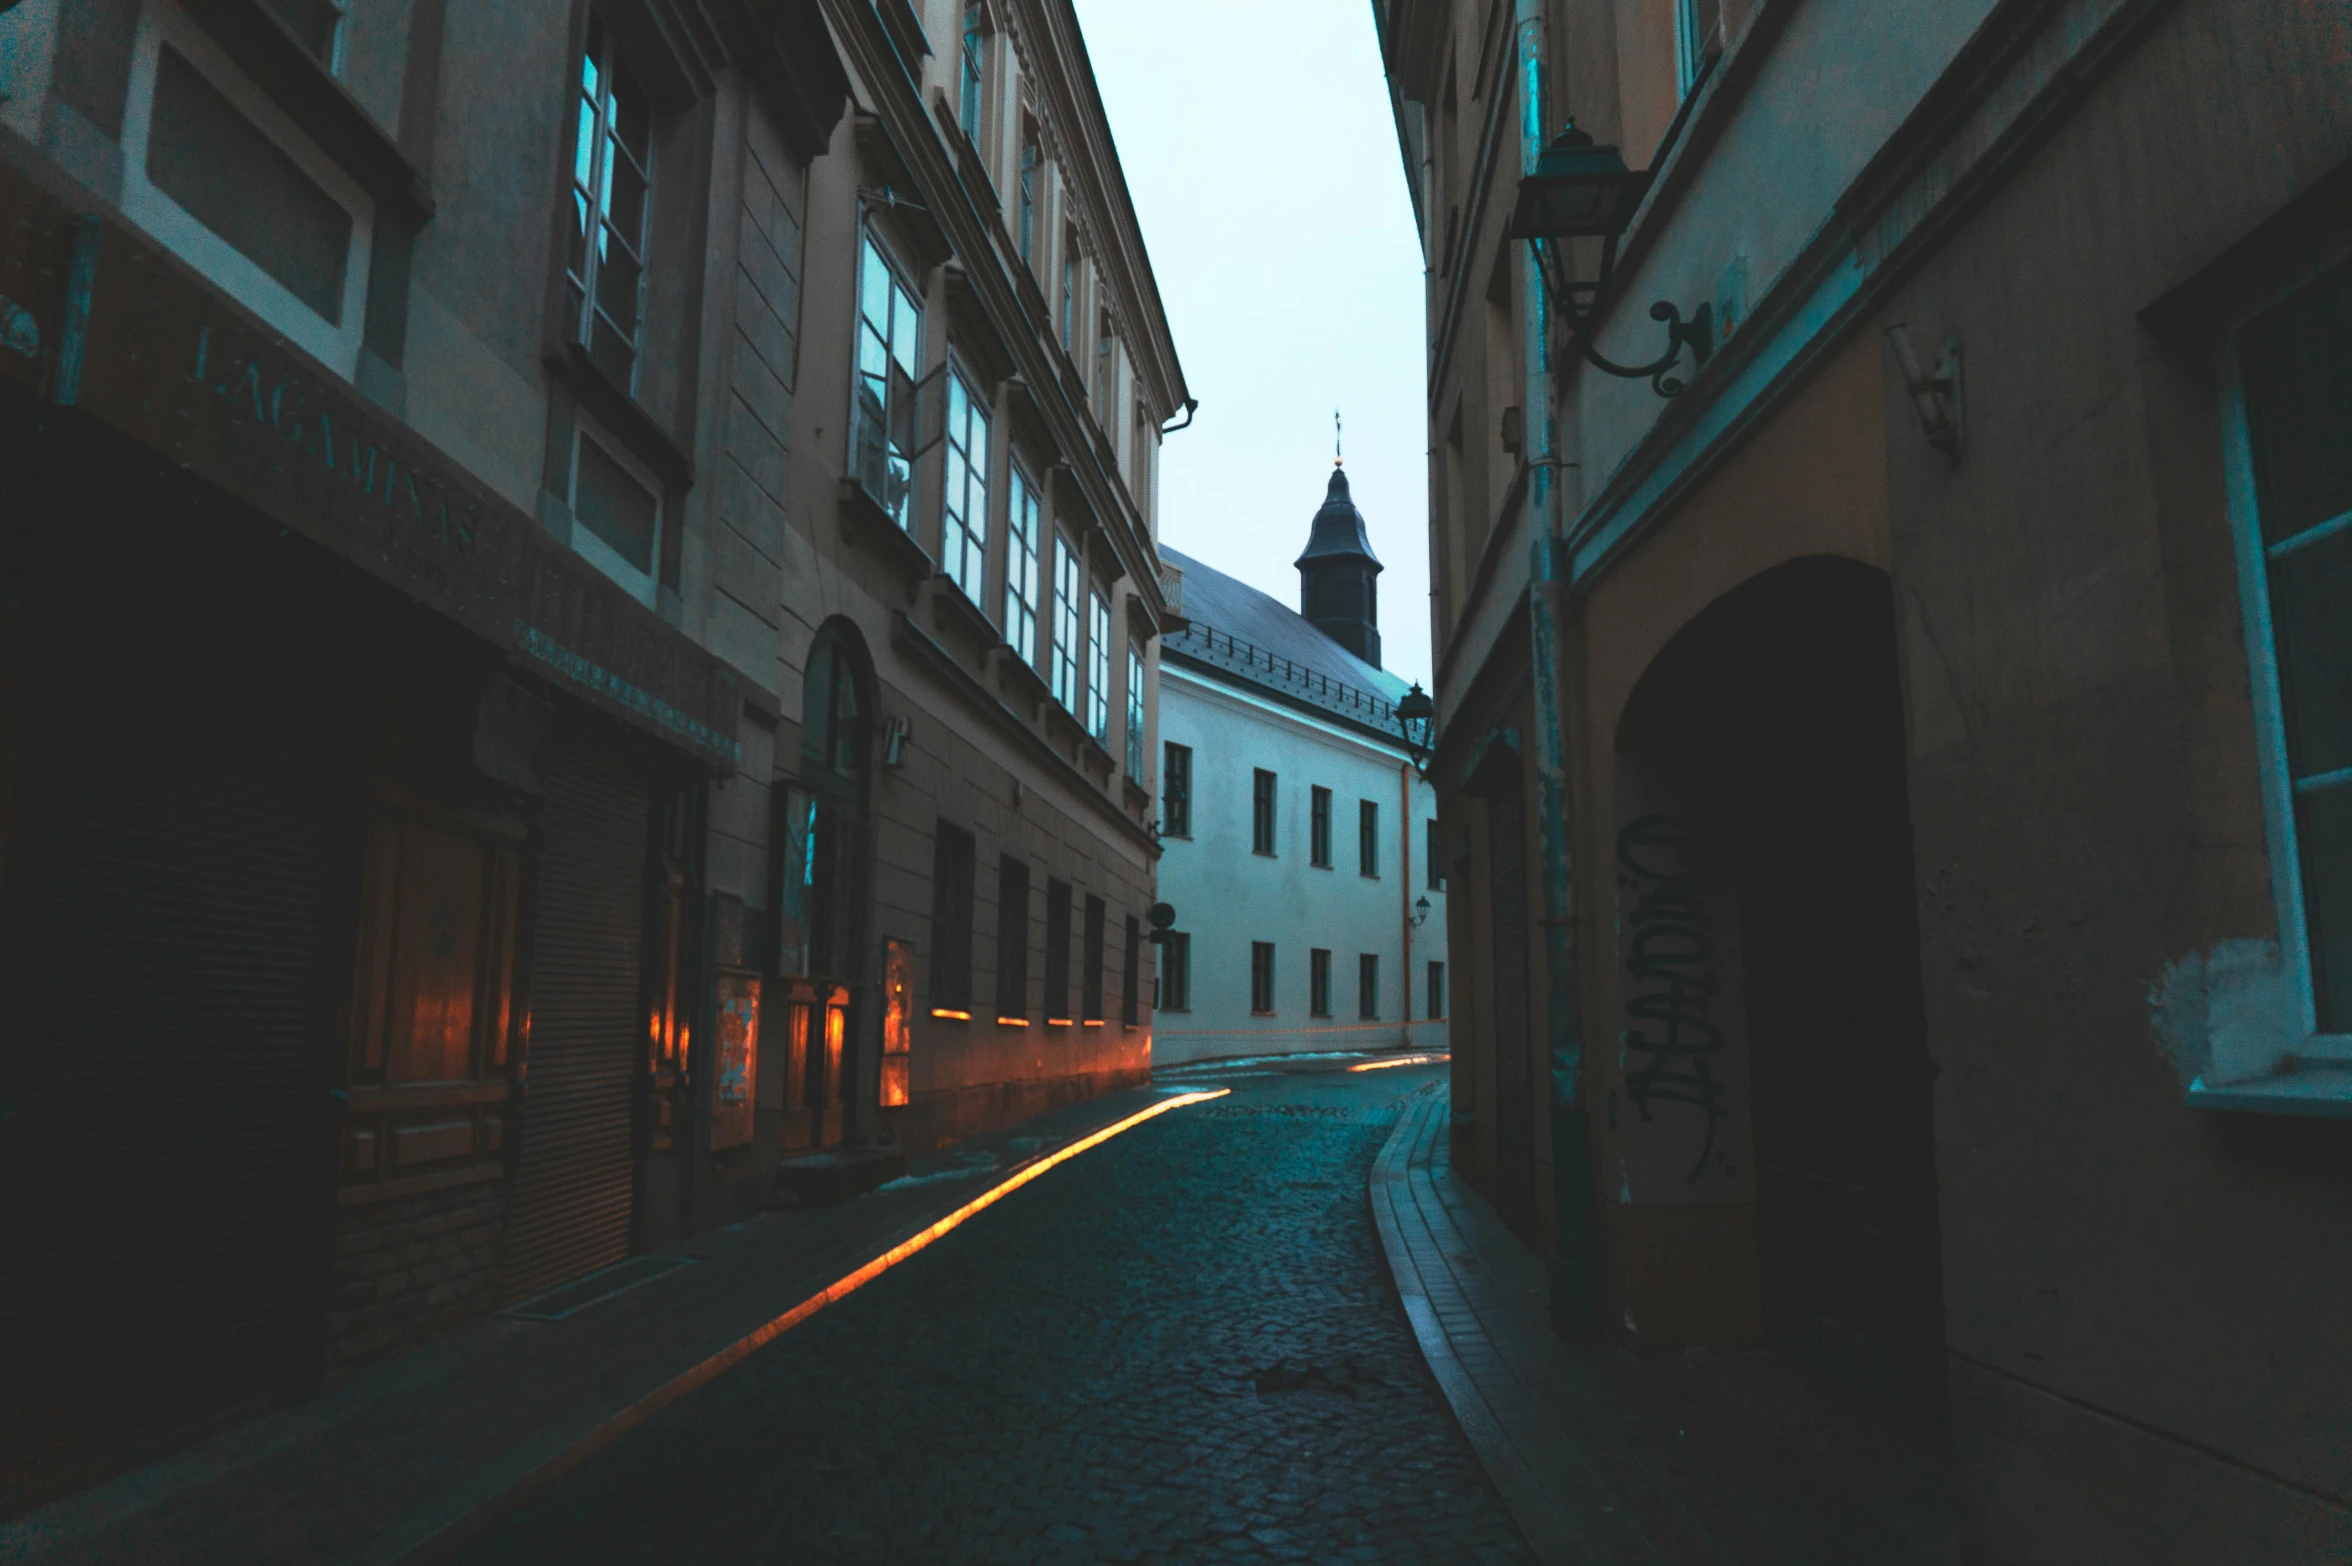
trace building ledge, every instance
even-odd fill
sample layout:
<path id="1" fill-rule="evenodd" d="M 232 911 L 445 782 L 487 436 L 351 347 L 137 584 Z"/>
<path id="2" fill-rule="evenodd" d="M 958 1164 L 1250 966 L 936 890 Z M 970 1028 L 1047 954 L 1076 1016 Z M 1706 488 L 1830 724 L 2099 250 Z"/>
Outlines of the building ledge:
<path id="1" fill-rule="evenodd" d="M 838 482 L 839 509 L 843 533 L 851 542 L 873 546 L 902 576 L 911 601 L 922 583 L 938 574 L 937 564 L 928 552 L 854 477 L 844 476 Z"/>
<path id="2" fill-rule="evenodd" d="M 944 633 L 951 625 L 972 644 L 978 666 L 985 666 L 995 649 L 1004 644 L 998 628 L 980 605 L 974 603 L 954 580 L 942 572 L 935 579 L 932 591 L 932 616 L 934 624 Z"/>

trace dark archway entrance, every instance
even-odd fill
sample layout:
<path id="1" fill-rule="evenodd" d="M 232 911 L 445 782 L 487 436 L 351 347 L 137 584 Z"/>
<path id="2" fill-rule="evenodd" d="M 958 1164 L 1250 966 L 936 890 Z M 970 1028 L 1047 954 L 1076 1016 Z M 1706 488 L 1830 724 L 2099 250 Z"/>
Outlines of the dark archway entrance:
<path id="1" fill-rule="evenodd" d="M 1944 1422 L 1944 1354 L 1932 1117 L 1932 1065 L 1927 1057 L 1891 586 L 1883 572 L 1850 560 L 1817 556 L 1773 569 L 1712 604 L 1661 652 L 1628 707 L 1621 743 L 1672 775 L 1719 842 L 1733 885 L 1747 1039 L 1765 1332 L 1780 1353 L 1867 1401 L 1934 1429 Z"/>

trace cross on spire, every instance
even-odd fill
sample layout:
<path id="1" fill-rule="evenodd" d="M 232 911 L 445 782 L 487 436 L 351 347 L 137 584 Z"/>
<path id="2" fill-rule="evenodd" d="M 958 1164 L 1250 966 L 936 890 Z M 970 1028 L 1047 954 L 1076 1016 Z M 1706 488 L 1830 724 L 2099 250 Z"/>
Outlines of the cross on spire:
<path id="1" fill-rule="evenodd" d="M 1340 410 L 1334 409 L 1335 437 L 1335 466 L 1340 466 L 1344 464 L 1343 447 L 1343 429 Z"/>

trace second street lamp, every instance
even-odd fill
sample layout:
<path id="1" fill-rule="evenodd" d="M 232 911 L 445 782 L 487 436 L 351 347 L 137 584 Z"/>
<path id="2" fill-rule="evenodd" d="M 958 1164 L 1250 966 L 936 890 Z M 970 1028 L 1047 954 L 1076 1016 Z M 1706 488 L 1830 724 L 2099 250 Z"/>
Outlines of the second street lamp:
<path id="1" fill-rule="evenodd" d="M 1530 241 L 1545 286 L 1566 318 L 1573 345 L 1589 363 L 1608 374 L 1625 378 L 1650 378 L 1658 395 L 1672 398 L 1686 383 L 1671 373 L 1686 346 L 1702 366 L 1713 351 L 1712 305 L 1701 304 L 1687 323 L 1671 301 L 1653 303 L 1649 315 L 1668 327 L 1665 353 L 1647 364 L 1627 366 L 1605 358 L 1588 337 L 1595 305 L 1613 276 L 1618 241 L 1649 186 L 1651 173 L 1630 171 L 1614 145 L 1599 145 L 1571 119 L 1540 156 L 1535 170 L 1521 180 L 1507 237 Z M 1592 281 L 1575 280 L 1568 247 L 1573 240 L 1601 241 L 1600 271 Z"/>
<path id="2" fill-rule="evenodd" d="M 1396 701 L 1393 714 L 1416 774 L 1426 779 L 1433 735 L 1434 703 L 1416 682 L 1406 695 Z"/>

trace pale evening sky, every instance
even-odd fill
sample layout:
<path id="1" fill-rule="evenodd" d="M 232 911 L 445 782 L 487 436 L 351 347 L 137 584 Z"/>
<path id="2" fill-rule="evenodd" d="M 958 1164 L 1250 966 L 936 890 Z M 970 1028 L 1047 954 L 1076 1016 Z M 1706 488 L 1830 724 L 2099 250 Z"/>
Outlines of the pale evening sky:
<path id="1" fill-rule="evenodd" d="M 1368 0 L 1199 0 L 1175 9 L 1134 0 L 1074 0 L 1198 417 L 1163 446 L 1161 537 L 1176 548 L 1297 607 L 1296 559 L 1331 470 L 1334 407 L 1344 412 L 1350 485 L 1382 564 L 1379 619 L 1387 668 L 1427 686 L 1430 668 L 1421 260 Z"/>

